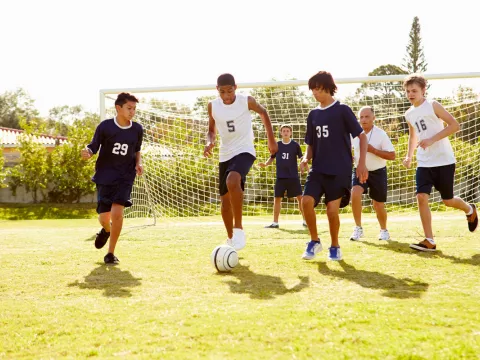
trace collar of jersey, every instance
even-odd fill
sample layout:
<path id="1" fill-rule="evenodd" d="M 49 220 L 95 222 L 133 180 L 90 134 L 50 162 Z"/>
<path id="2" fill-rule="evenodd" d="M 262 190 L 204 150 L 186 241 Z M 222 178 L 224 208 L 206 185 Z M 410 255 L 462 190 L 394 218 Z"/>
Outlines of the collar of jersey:
<path id="1" fill-rule="evenodd" d="M 338 101 L 339 100 L 335 100 L 333 103 L 323 108 L 319 105 L 317 108 L 321 110 L 325 110 L 331 107 L 337 103 Z"/>
<path id="2" fill-rule="evenodd" d="M 130 125 L 126 126 L 122 126 L 118 124 L 116 117 L 116 115 L 113 119 L 115 124 L 120 128 L 123 129 L 128 129 L 132 127 L 132 121 L 130 121 Z"/>
<path id="3" fill-rule="evenodd" d="M 290 138 L 288 143 L 283 142 L 283 139 L 281 140 L 282 144 L 287 145 L 291 143 L 292 139 Z"/>

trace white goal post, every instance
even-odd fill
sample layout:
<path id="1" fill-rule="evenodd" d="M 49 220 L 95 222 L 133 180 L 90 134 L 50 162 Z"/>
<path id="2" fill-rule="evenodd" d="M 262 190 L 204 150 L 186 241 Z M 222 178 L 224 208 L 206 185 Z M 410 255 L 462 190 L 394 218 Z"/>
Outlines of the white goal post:
<path id="1" fill-rule="evenodd" d="M 120 92 L 128 92 L 140 98 L 135 119 L 145 128 L 143 152 L 145 175 L 136 179 L 132 197 L 135 205 L 125 213 L 131 217 L 149 217 L 155 221 L 159 217 L 190 217 L 219 214 L 218 175 L 218 147 L 212 159 L 203 159 L 203 151 L 208 127 L 207 102 L 217 96 L 215 83 L 207 85 L 108 89 L 100 90 L 100 114 L 102 120 L 114 116 L 113 101 Z M 402 82 L 406 75 L 335 78 L 338 89 L 337 98 L 351 107 L 355 113 L 363 106 L 369 105 L 374 108 L 376 116 L 375 124 L 388 133 L 396 149 L 396 160 L 388 162 L 389 186 L 387 205 L 390 212 L 405 213 L 416 211 L 415 186 L 415 162 L 410 169 L 406 169 L 400 164 L 406 153 L 408 134 L 404 114 L 410 105 L 403 94 Z M 455 194 L 470 202 L 480 202 L 480 71 L 471 73 L 425 74 L 428 84 L 427 97 L 437 99 L 460 122 L 461 130 L 450 138 L 457 160 Z M 317 105 L 307 87 L 308 80 L 286 80 L 265 82 L 239 83 L 237 91 L 251 95 L 268 110 L 277 138 L 279 126 L 289 123 L 293 129 L 293 138 L 305 149 L 304 141 L 306 118 L 309 111 Z M 263 169 L 254 165 L 247 178 L 244 212 L 247 216 L 271 212 L 273 205 L 273 187 L 275 180 L 275 164 Z M 268 159 L 265 133 L 260 119 L 254 114 L 254 129 L 258 163 Z M 284 199 L 281 214 L 299 214 L 296 201 Z M 432 210 L 444 210 L 439 194 L 434 191 L 431 196 Z M 363 200 L 367 211 L 371 210 L 371 201 L 365 194 Z M 351 211 L 349 206 L 341 211 Z"/>

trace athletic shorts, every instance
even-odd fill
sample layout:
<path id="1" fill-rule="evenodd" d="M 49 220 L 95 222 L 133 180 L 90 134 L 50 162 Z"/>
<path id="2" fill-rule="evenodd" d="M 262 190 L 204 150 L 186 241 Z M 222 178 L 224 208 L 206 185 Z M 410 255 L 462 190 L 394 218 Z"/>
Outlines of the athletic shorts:
<path id="1" fill-rule="evenodd" d="M 300 179 L 298 178 L 281 178 L 276 180 L 274 191 L 274 196 L 283 198 L 286 192 L 287 198 L 291 198 L 296 197 L 302 194 Z"/>
<path id="2" fill-rule="evenodd" d="M 130 198 L 131 193 L 133 184 L 122 183 L 122 184 L 107 185 L 97 184 L 97 213 L 101 213 L 110 212 L 113 203 L 128 207 L 132 206 L 132 202 Z"/>
<path id="3" fill-rule="evenodd" d="M 313 197 L 315 201 L 315 207 L 317 206 L 322 196 L 325 195 L 324 202 L 326 204 L 331 201 L 341 198 L 340 208 L 346 207 L 350 203 L 351 180 L 351 175 L 330 175 L 310 172 L 307 177 L 303 195 L 307 195 Z"/>
<path id="4" fill-rule="evenodd" d="M 453 164 L 435 167 L 418 167 L 416 171 L 416 193 L 424 193 L 430 195 L 433 185 L 440 194 L 442 199 L 445 200 L 453 199 L 454 195 L 454 184 L 455 164 Z"/>
<path id="5" fill-rule="evenodd" d="M 368 178 L 366 182 L 362 184 L 360 183 L 359 179 L 356 175 L 356 170 L 354 167 L 352 174 L 352 187 L 357 185 L 363 187 L 364 191 L 364 194 L 369 194 L 370 198 L 378 202 L 386 202 L 387 198 L 387 168 L 386 167 L 371 171 L 368 172 Z"/>
<path id="6" fill-rule="evenodd" d="M 228 193 L 228 190 L 226 182 L 228 174 L 232 171 L 238 172 L 241 176 L 241 186 L 243 191 L 246 177 L 250 170 L 253 164 L 256 159 L 252 154 L 248 153 L 242 153 L 235 156 L 227 161 L 219 163 L 219 190 L 221 197 Z"/>

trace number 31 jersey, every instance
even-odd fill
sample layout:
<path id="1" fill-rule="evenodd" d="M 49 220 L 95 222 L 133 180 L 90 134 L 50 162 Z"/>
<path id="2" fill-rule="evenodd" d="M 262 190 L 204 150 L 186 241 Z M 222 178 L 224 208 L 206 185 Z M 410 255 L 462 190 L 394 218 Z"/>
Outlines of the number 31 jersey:
<path id="1" fill-rule="evenodd" d="M 97 127 L 92 142 L 87 147 L 91 150 L 93 154 L 99 152 L 95 168 L 95 174 L 92 179 L 96 184 L 109 185 L 124 183 L 133 184 L 136 174 L 136 153 L 141 150 L 143 135 L 143 128 L 139 123 L 131 121 L 129 126 L 120 126 L 117 122 L 115 118 L 102 121 Z"/>
<path id="2" fill-rule="evenodd" d="M 256 157 L 254 145 L 254 138 L 252 126 L 252 117 L 248 105 L 248 95 L 236 94 L 235 101 L 231 104 L 224 104 L 222 99 L 218 98 L 212 101 L 212 115 L 215 121 L 215 124 L 220 136 L 221 142 L 219 152 L 219 161 L 224 162 L 229 160 L 240 153 L 249 153 Z"/>
<path id="3" fill-rule="evenodd" d="M 432 101 L 426 100 L 420 106 L 416 107 L 412 106 L 405 114 L 406 119 L 416 133 L 418 142 L 432 137 L 444 129 L 444 122 L 436 116 L 433 108 Z M 445 137 L 425 149 L 418 147 L 417 150 L 417 159 L 418 167 L 435 167 L 453 164 L 455 163 L 455 158 L 453 150 L 448 137 Z"/>

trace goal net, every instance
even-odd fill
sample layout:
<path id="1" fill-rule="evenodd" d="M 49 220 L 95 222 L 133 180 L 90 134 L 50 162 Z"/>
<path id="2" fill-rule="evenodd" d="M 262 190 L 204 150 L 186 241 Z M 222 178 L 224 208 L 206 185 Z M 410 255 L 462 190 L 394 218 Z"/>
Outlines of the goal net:
<path id="1" fill-rule="evenodd" d="M 218 192 L 218 145 L 214 150 L 213 158 L 205 159 L 203 153 L 208 125 L 207 103 L 218 95 L 213 84 L 204 86 L 139 89 L 122 89 L 102 90 L 101 95 L 103 119 L 114 116 L 114 100 L 119 92 L 126 91 L 135 95 L 141 100 L 137 107 L 136 120 L 144 126 L 144 140 L 142 150 L 144 175 L 136 179 L 132 196 L 135 205 L 127 211 L 126 216 L 155 219 L 177 217 L 195 217 L 220 214 L 220 198 Z M 376 117 L 375 125 L 385 130 L 391 139 L 396 151 L 396 160 L 387 162 L 388 180 L 388 190 L 387 209 L 391 212 L 404 214 L 416 211 L 415 184 L 415 160 L 410 169 L 403 168 L 402 161 L 407 151 L 408 139 L 408 127 L 403 115 L 410 105 L 404 94 L 402 86 L 403 75 L 344 79 L 336 79 L 338 90 L 336 98 L 349 105 L 356 114 L 362 106 L 368 105 L 374 108 Z M 460 122 L 461 130 L 450 137 L 457 161 L 455 180 L 455 195 L 469 202 L 480 202 L 480 73 L 468 74 L 426 75 L 428 81 L 427 98 L 438 100 Z M 305 150 L 304 140 L 307 116 L 310 110 L 318 105 L 307 88 L 307 81 L 291 80 L 264 83 L 238 84 L 237 92 L 251 95 L 268 110 L 277 140 L 280 140 L 278 128 L 283 124 L 290 124 L 293 129 L 292 138 Z M 255 215 L 271 213 L 273 208 L 275 173 L 275 163 L 263 169 L 256 164 L 269 158 L 265 130 L 258 115 L 252 112 L 257 160 L 247 178 L 245 192 L 244 215 Z M 283 199 L 281 214 L 299 214 L 297 202 L 293 199 Z M 437 191 L 433 191 L 430 198 L 432 211 L 446 210 Z M 373 210 L 369 196 L 363 195 L 363 204 L 366 212 Z M 322 202 L 317 209 L 323 211 L 325 207 Z M 301 180 L 303 186 L 307 175 L 302 175 Z M 352 211 L 348 205 L 342 212 Z"/>

